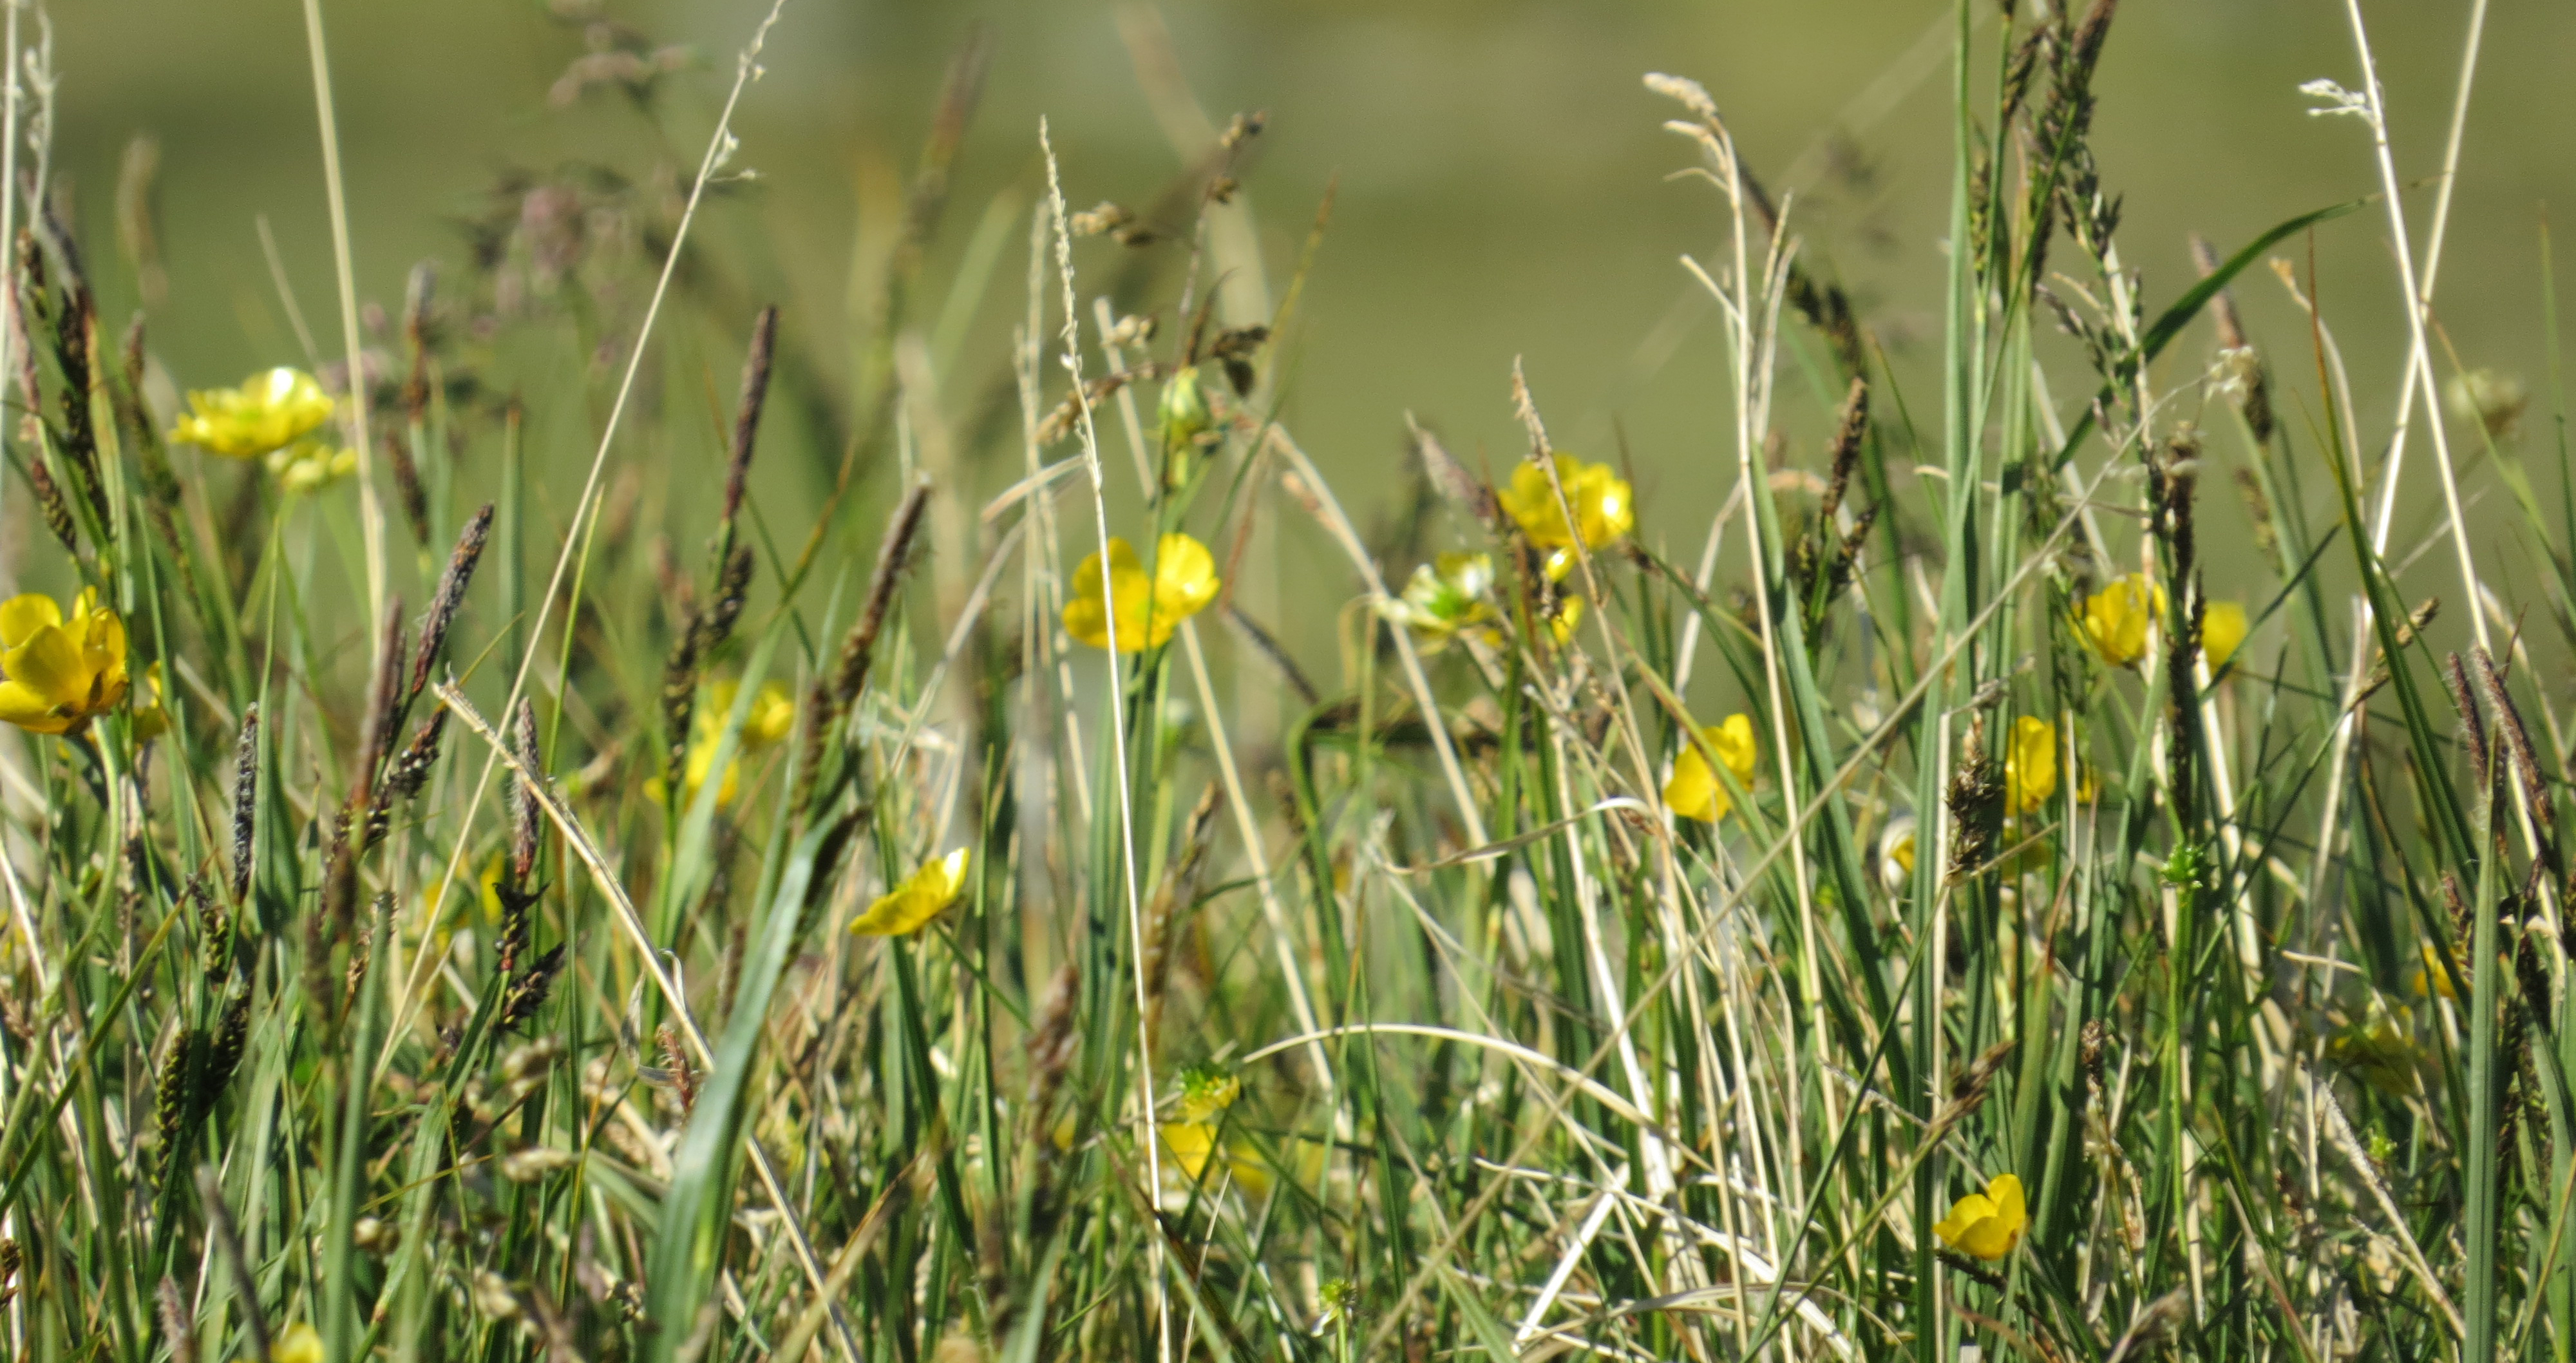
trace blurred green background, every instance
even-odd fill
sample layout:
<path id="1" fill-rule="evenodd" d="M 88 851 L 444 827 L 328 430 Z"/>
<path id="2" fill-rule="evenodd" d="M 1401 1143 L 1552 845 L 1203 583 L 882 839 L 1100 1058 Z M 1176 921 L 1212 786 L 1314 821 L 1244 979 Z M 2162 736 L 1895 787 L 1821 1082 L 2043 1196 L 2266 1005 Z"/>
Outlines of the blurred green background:
<path id="1" fill-rule="evenodd" d="M 1272 123 L 1248 180 L 1276 290 L 1333 178 L 1340 192 L 1290 360 L 1285 416 L 1354 501 L 1384 505 L 1410 409 L 1472 460 L 1517 457 L 1508 369 L 1521 356 L 1560 445 L 1592 453 L 1624 443 L 1639 470 L 1647 536 L 1692 551 L 1734 463 L 1719 331 L 1676 258 L 1722 250 L 1721 200 L 1707 182 L 1672 178 L 1693 150 L 1657 126 L 1673 109 L 1639 85 L 1647 70 L 1691 75 L 1716 95 L 1751 165 L 1794 200 L 1807 251 L 1848 283 L 1904 374 L 1925 373 L 1937 343 L 1948 146 L 1946 0 L 1413 0 L 1167 0 L 1158 8 L 1190 84 L 1213 118 L 1263 108 Z M 1179 165 L 1122 43 L 1120 7 L 1100 0 L 790 0 L 741 115 L 739 159 L 761 177 L 712 206 L 703 238 L 754 295 L 786 303 L 786 336 L 829 375 L 849 375 L 865 338 L 852 281 L 865 221 L 885 222 L 918 153 L 946 63 L 980 21 L 994 40 L 991 81 L 958 166 L 958 191 L 930 271 L 939 280 L 995 194 L 1035 188 L 1037 118 L 1050 117 L 1073 204 L 1149 202 Z M 69 0 L 54 7 L 59 163 L 94 261 L 114 261 L 113 190 L 128 140 L 150 133 L 162 149 L 157 206 L 171 291 L 152 317 L 156 347 L 182 385 L 215 383 L 296 354 L 255 229 L 264 214 L 325 353 L 337 352 L 329 239 L 300 7 L 291 0 Z M 555 108 L 547 91 L 585 49 L 582 31 L 537 0 L 327 3 L 363 294 L 396 310 L 413 261 L 466 259 L 459 221 L 487 212 L 503 174 L 598 160 L 638 172 L 693 162 L 761 3 L 608 0 L 607 15 L 695 55 L 644 112 L 613 92 Z M 2185 237 L 2198 230 L 2228 251 L 2280 219 L 2373 190 L 2367 135 L 2355 120 L 2309 117 L 2304 80 L 2359 81 L 2344 6 L 2331 0 L 2129 0 L 2108 43 L 2095 141 L 2152 314 L 2192 278 Z M 2539 229 L 2576 167 L 2576 4 L 2500 0 L 2491 15 L 2438 311 L 2461 360 L 2545 383 Z M 2403 326 L 2382 212 L 2330 223 L 2315 239 L 2321 289 L 2375 441 L 2393 404 Z M 2462 0 L 2371 2 L 2401 176 L 2423 180 L 2437 169 L 2468 5 Z M 2266 271 L 2238 290 L 2278 369 L 2314 391 L 2304 329 Z M 962 366 L 977 386 L 999 373 L 1022 297 L 1016 235 Z M 2205 328 L 2165 362 L 2170 386 L 2208 359 Z M 1918 422 L 1937 423 L 1937 389 L 1925 378 L 1906 393 Z M 587 458 L 578 412 L 545 458 Z M 817 479 L 832 450 L 763 473 Z M 706 362 L 729 394 L 733 351 L 710 344 Z M 112 321 L 133 301 L 122 275 L 103 287 Z M 1105 273 L 1116 247 L 1090 244 L 1085 267 Z M 1784 379 L 1793 409 L 1816 405 Z"/>

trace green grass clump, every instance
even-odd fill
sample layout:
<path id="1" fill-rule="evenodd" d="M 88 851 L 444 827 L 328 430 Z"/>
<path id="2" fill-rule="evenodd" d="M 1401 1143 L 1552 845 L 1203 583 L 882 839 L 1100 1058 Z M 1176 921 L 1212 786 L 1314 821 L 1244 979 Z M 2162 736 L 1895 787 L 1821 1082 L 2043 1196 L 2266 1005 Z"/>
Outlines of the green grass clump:
<path id="1" fill-rule="evenodd" d="M 50 212 L 15 233 L 8 454 L 31 594 L 0 606 L 0 804 L 0 1284 L 11 1356 L 33 1359 L 969 1359 L 1912 1358 L 2565 1358 L 2576 1341 L 2576 1029 L 2565 1028 L 2565 740 L 2546 672 L 2576 643 L 2576 508 L 2552 515 L 2521 453 L 2566 444 L 2509 379 L 2454 372 L 2420 310 L 2394 432 L 2362 432 L 2313 283 L 2282 267 L 2304 334 L 2248 336 L 2228 293 L 2354 203 L 2285 222 L 2151 304 L 2086 141 L 2111 4 L 1960 25 L 1940 393 L 1916 392 L 1744 164 L 1706 92 L 1660 75 L 1726 241 L 1688 269 L 1722 306 L 1725 507 L 1704 531 L 1638 506 L 1623 463 L 1557 450 L 1531 385 L 1509 376 L 1528 456 L 1491 479 L 1415 430 L 1421 514 L 1365 535 L 1282 420 L 1318 221 L 1274 310 L 1239 182 L 1263 122 L 1237 117 L 1153 208 L 1068 210 L 1055 159 L 987 211 L 950 275 L 925 269 L 984 54 L 958 62 L 844 390 L 692 231 L 722 172 L 756 40 L 695 174 L 664 195 L 602 170 L 511 189 L 460 276 L 417 275 L 401 318 L 365 326 L 343 265 L 341 361 L 181 400 L 139 328 L 112 335 L 91 262 Z M 1014 313 L 1016 344 L 980 370 L 965 344 L 988 303 Z M 2405 297 L 2435 276 L 2386 202 Z M 2324 92 L 2385 150 L 2377 93 Z M 2481 580 L 2505 534 L 2546 571 Z M 2522 512 L 2502 531 L 2466 519 L 2491 484 Z M 776 469 L 783 440 L 824 449 L 820 468 Z M 1331 628 L 1329 671 L 1294 645 Z"/>

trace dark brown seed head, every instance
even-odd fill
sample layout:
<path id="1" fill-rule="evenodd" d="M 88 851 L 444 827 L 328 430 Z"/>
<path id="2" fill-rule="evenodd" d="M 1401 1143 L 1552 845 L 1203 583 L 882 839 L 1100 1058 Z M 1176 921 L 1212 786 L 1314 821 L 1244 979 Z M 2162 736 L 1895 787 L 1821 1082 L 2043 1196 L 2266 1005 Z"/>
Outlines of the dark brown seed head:
<path id="1" fill-rule="evenodd" d="M 487 541 L 494 516 L 494 505 L 486 502 L 463 528 L 435 590 L 422 623 L 408 691 L 414 699 L 426 688 L 435 658 L 440 654 L 455 618 L 460 609 Z"/>
<path id="2" fill-rule="evenodd" d="M 702 616 L 696 648 L 702 658 L 728 641 L 745 606 L 748 589 L 755 567 L 755 559 L 749 546 L 736 546 L 719 569 L 712 601 Z"/>
<path id="3" fill-rule="evenodd" d="M 1836 432 L 1828 451 L 1829 473 L 1827 491 L 1820 508 L 1820 520 L 1831 523 L 1846 495 L 1850 478 L 1856 468 L 1869 423 L 1868 392 L 1865 379 L 1856 376 L 1852 380 L 1839 416 Z"/>
<path id="4" fill-rule="evenodd" d="M 46 460 L 39 456 L 28 460 L 28 478 L 42 516 L 48 528 L 69 553 L 77 556 L 80 552 L 75 524 L 68 503 L 50 472 Z"/>
<path id="5" fill-rule="evenodd" d="M 498 1020 L 502 1030 L 516 1031 L 532 1020 L 547 1000 L 563 964 L 564 947 L 557 944 L 512 978 L 504 993 Z"/>
<path id="6" fill-rule="evenodd" d="M 396 760 L 386 778 L 385 787 L 388 800 L 415 798 L 422 789 L 440 754 L 448 710 L 442 705 L 434 709 Z"/>
<path id="7" fill-rule="evenodd" d="M 177 1033 L 163 1058 L 155 1089 L 154 1121 L 159 1145 L 165 1164 L 180 1158 L 190 1114 L 197 1073 L 206 1044 L 205 1032 L 191 1028 Z"/>
<path id="8" fill-rule="evenodd" d="M 424 547 L 429 543 L 430 532 L 426 494 L 409 441 L 401 431 L 389 430 L 381 436 L 381 446 L 394 480 L 397 500 L 417 544 Z"/>
<path id="9" fill-rule="evenodd" d="M 200 1114 L 208 1112 L 235 1075 L 246 1052 L 250 1021 L 251 995 L 244 992 L 230 998 L 215 1029 L 203 1068 L 200 1072 L 196 1103 Z"/>
<path id="10" fill-rule="evenodd" d="M 245 708 L 243 724 L 236 748 L 234 796 L 232 819 L 232 887 L 234 904 L 240 905 L 248 902 L 253 862 L 253 849 L 256 821 L 258 709 L 255 702 Z"/>
<path id="11" fill-rule="evenodd" d="M 833 696 L 835 716 L 845 713 L 865 686 L 875 643 L 883 627 L 923 518 L 930 492 L 927 479 L 916 484 L 897 509 L 881 547 L 861 617 L 845 641 L 834 672 Z"/>
<path id="12" fill-rule="evenodd" d="M 2465 666 L 2456 651 L 2445 656 L 2444 679 L 2461 721 L 2460 745 L 2466 749 L 2470 761 L 2474 788 L 2484 800 L 2492 791 L 2488 759 L 2491 751 L 2483 717 L 2474 696 Z"/>
<path id="13" fill-rule="evenodd" d="M 692 610 L 679 620 L 671 653 L 666 657 L 661 695 L 665 738 L 664 781 L 675 798 L 684 798 L 682 777 L 685 772 L 700 673 L 700 642 L 704 634 L 703 618 Z"/>
<path id="14" fill-rule="evenodd" d="M 1975 717 L 1953 774 L 1945 802 L 1953 819 L 1953 839 L 1947 876 L 1954 880 L 1982 870 L 1993 852 L 2005 801 L 2006 789 L 2002 767 L 1987 754 L 1983 734 L 1985 715 Z"/>
<path id="15" fill-rule="evenodd" d="M 2555 827 L 2553 803 L 2529 733 L 2491 655 L 2482 646 L 2473 650 L 2480 680 L 2523 787 L 2531 818 L 2544 837 Z"/>
<path id="16" fill-rule="evenodd" d="M 512 846 L 509 868 L 513 887 L 525 886 L 534 873 L 542 845 L 542 813 L 534 783 L 543 779 L 533 705 L 523 696 L 514 717 L 511 736 L 514 753 L 525 774 L 511 784 Z"/>
<path id="17" fill-rule="evenodd" d="M 773 366 L 778 309 L 774 306 L 764 308 L 757 318 L 746 363 L 729 461 L 721 521 L 726 531 L 727 541 L 745 495 L 747 478 Z"/>

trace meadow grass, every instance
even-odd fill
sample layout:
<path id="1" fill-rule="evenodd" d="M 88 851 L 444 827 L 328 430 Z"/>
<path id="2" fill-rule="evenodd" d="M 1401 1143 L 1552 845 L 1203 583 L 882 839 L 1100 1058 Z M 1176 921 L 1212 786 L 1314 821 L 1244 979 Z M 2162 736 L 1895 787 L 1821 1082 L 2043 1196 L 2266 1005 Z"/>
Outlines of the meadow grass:
<path id="1" fill-rule="evenodd" d="M 981 43 L 959 56 L 880 274 L 825 498 L 762 495 L 764 413 L 830 386 L 692 228 L 729 171 L 763 22 L 691 174 L 519 185 L 460 271 L 417 271 L 401 315 L 372 320 L 355 292 L 319 4 L 306 3 L 340 281 L 338 363 L 182 397 L 145 337 L 101 318 L 94 272 L 152 261 L 85 257 L 48 196 L 3 195 L 14 571 L 41 590 L 0 606 L 0 878 L 0 1282 L 10 1356 L 32 1359 L 1554 1359 L 2565 1359 L 2576 1346 L 2576 1030 L 2565 1029 L 2565 733 L 2546 674 L 2576 643 L 2576 523 L 2553 341 L 2544 400 L 2450 356 L 2432 302 L 2485 7 L 2473 6 L 2442 178 L 2401 185 L 2357 4 L 2361 88 L 2310 91 L 2376 149 L 2380 184 L 2237 245 L 2160 303 L 2127 266 L 2087 133 L 2114 6 L 1958 9 L 1940 391 L 1914 391 L 1693 82 L 1648 76 L 1725 244 L 1679 267 L 1718 304 L 1726 414 L 1705 476 L 1732 489 L 1707 527 L 1656 524 L 1618 461 L 1556 449 L 1538 387 L 1501 374 L 1527 453 L 1490 475 L 1413 429 L 1414 515 L 1355 520 L 1282 417 L 1330 197 L 1291 259 L 1263 260 L 1243 184 L 1263 120 L 1210 121 L 1160 51 L 1138 62 L 1188 169 L 1149 206 L 1073 208 L 1056 159 L 986 209 L 950 273 L 925 267 L 984 71 Z M 2393 428 L 2365 431 L 2300 246 L 2335 219 L 2388 232 L 2409 351 Z M 574 4 L 597 40 L 568 86 L 650 109 L 668 52 Z M 2309 321 L 2299 335 L 2248 335 L 2230 291 L 2282 288 Z M 50 115 L 41 68 L 8 105 L 8 180 Z M 2243 525 L 2260 571 L 2212 591 L 2204 544 Z M 689 400 L 715 352 L 744 358 L 717 430 Z M 590 438 L 573 457 L 530 449 L 530 417 L 570 411 Z M 1018 317 L 1007 355 L 968 353 L 987 305 Z M 1331 556 L 1328 580 L 1286 582 L 1284 545 Z M 2484 580 L 2507 535 L 2545 572 Z M 2544 237 L 2538 321 L 2557 327 Z"/>

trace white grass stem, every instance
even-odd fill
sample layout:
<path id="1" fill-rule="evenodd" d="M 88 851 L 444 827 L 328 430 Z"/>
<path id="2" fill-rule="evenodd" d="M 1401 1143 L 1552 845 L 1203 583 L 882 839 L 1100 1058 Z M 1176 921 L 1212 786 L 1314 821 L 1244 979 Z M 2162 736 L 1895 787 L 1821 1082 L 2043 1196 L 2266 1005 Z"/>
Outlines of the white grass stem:
<path id="1" fill-rule="evenodd" d="M 1064 313 L 1061 360 L 1069 376 L 1085 470 L 1088 475 L 1104 592 L 1105 664 L 1113 774 L 1119 803 L 1119 848 L 1126 913 L 1131 936 L 1131 960 L 1138 1029 L 1137 1083 L 1139 1099 L 1138 1138 L 1146 1159 L 1148 1207 L 1158 1219 L 1163 1208 L 1154 1076 L 1151 989 L 1146 972 L 1146 945 L 1135 847 L 1136 831 L 1121 667 L 1122 655 L 1114 587 L 1109 580 L 1110 536 L 1095 414 L 1086 385 L 1081 358 L 1080 317 L 1072 265 L 1068 214 L 1046 120 L 1041 116 L 1038 133 L 1048 177 L 1048 207 Z M 1172 1327 L 1163 1235 L 1149 1238 L 1160 1361 L 1172 1358 Z"/>
<path id="2" fill-rule="evenodd" d="M 388 596 L 384 516 L 376 482 L 369 416 L 369 402 L 345 188 L 341 164 L 332 85 L 319 0 L 303 0 L 303 10 L 316 105 L 348 373 L 345 406 L 347 438 L 357 453 L 361 524 L 365 547 L 370 638 L 382 637 Z"/>

